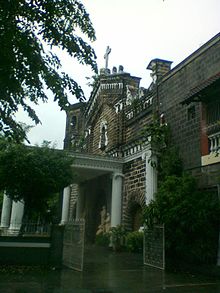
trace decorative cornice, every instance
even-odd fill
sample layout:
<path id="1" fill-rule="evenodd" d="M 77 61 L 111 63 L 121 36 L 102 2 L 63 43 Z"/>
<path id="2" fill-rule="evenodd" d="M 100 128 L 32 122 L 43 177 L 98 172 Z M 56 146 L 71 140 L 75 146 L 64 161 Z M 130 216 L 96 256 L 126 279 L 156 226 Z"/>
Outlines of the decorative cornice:
<path id="1" fill-rule="evenodd" d="M 122 172 L 122 168 L 123 162 L 121 159 L 112 158 L 101 156 L 94 155 L 90 154 L 74 153 L 70 153 L 70 154 L 74 159 L 72 166 L 76 168 L 82 168 L 86 169 L 87 168 L 89 169 L 100 170 L 108 172 L 116 172 L 120 173 Z"/>

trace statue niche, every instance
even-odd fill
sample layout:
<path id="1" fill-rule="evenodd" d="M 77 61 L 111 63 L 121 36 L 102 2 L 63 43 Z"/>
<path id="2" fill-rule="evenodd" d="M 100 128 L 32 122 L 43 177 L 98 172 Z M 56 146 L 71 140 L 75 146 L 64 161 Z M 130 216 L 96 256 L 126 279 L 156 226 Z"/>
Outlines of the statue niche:
<path id="1" fill-rule="evenodd" d="M 99 147 L 102 151 L 104 151 L 108 143 L 107 128 L 107 123 L 106 121 L 102 121 L 100 125 L 100 132 Z"/>

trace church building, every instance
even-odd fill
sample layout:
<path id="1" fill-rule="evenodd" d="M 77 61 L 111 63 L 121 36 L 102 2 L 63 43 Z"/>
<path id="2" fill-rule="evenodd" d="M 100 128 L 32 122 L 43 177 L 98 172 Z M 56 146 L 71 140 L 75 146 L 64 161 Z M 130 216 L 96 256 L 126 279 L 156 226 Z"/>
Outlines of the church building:
<path id="1" fill-rule="evenodd" d="M 143 136 L 143 129 L 157 116 L 161 124 L 167 123 L 171 130 L 173 142 L 178 146 L 185 170 L 189 171 L 197 178 L 201 188 L 210 188 L 220 192 L 220 52 L 220 33 L 219 33 L 175 67 L 171 68 L 172 62 L 156 58 L 149 62 L 147 69 L 151 72 L 152 82 L 149 88 L 140 88 L 140 77 L 133 76 L 124 70 L 123 66 L 108 68 L 108 56 L 111 50 L 108 46 L 105 57 L 106 65 L 95 80 L 91 96 L 87 102 L 73 104 L 67 112 L 66 129 L 64 148 L 70 152 L 75 159 L 73 165 L 76 175 L 75 182 L 64 190 L 62 223 L 70 219 L 86 219 L 86 239 L 93 241 L 102 221 L 102 216 L 106 218 L 107 227 L 122 225 L 129 230 L 139 230 L 141 223 L 141 210 L 153 199 L 157 189 L 157 170 L 154 165 L 157 161 L 157 155 L 151 147 L 151 137 Z"/>

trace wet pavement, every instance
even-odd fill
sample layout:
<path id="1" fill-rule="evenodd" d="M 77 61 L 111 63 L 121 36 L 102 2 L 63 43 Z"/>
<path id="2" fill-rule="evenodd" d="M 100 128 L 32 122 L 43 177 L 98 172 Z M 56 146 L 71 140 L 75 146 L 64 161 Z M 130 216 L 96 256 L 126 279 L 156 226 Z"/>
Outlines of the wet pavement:
<path id="1" fill-rule="evenodd" d="M 116 253 L 100 248 L 90 247 L 86 249 L 84 271 L 79 272 L 68 269 L 56 270 L 34 271 L 5 273 L 0 273 L 0 293 L 65 293 L 96 293 L 129 292 L 133 293 L 144 292 L 161 293 L 159 292 L 172 293 L 220 293 L 220 280 L 208 277 L 196 275 L 164 272 L 154 268 L 143 265 L 142 255 L 138 254 L 120 253 Z"/>

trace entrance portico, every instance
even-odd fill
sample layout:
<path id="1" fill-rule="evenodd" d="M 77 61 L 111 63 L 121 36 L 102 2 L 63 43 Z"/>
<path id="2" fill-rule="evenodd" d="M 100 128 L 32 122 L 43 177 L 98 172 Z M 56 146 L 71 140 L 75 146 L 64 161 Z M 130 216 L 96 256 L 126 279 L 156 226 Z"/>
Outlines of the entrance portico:
<path id="1" fill-rule="evenodd" d="M 114 158 L 78 153 L 70 153 L 74 157 L 73 168 L 76 175 L 75 182 L 78 186 L 77 196 L 75 198 L 75 218 L 87 218 L 87 222 L 90 219 L 95 222 L 94 218 L 96 214 L 100 212 L 102 205 L 107 205 L 107 212 L 109 212 L 111 220 L 111 228 L 121 224 L 122 193 L 122 182 L 123 178 L 122 169 L 122 160 L 118 158 Z M 63 194 L 63 207 L 61 224 L 65 224 L 69 218 L 67 213 L 72 214 L 69 207 L 72 195 L 69 187 L 65 187 Z M 100 202 L 100 204 L 88 204 L 88 202 Z M 93 231 L 98 227 L 92 227 Z"/>

